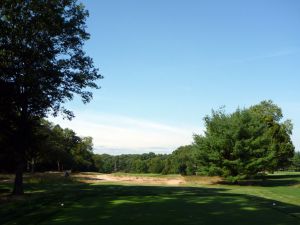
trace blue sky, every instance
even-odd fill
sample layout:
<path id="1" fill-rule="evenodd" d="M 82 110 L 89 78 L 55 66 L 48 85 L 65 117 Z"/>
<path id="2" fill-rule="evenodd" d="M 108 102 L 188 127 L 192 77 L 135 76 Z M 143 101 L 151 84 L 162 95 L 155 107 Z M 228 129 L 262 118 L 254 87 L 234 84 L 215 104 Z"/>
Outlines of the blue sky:
<path id="1" fill-rule="evenodd" d="M 238 107 L 247 107 L 266 99 L 271 99 L 282 108 L 285 116 L 294 122 L 293 142 L 300 151 L 300 12 L 300 0 L 280 0 L 218 1 L 208 0 L 204 1 L 148 0 L 140 1 L 102 0 L 98 1 L 84 0 L 83 2 L 90 13 L 87 25 L 91 38 L 85 45 L 86 53 L 91 56 L 105 78 L 99 82 L 102 88 L 94 92 L 94 100 L 89 104 L 83 106 L 77 98 L 67 106 L 74 111 L 76 118 L 70 122 L 57 118 L 52 120 L 66 127 L 73 128 L 79 135 L 88 135 L 94 138 L 95 152 L 115 154 L 148 152 L 148 151 L 170 153 L 178 146 L 191 143 L 193 133 L 203 133 L 203 117 L 220 106 L 225 105 L 228 112 L 232 112 Z"/>

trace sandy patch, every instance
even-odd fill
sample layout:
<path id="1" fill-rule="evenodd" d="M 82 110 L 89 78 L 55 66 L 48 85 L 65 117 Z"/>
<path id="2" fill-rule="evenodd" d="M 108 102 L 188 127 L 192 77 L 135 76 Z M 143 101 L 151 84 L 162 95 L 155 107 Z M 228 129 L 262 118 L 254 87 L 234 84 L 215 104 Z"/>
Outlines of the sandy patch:
<path id="1" fill-rule="evenodd" d="M 129 175 L 129 176 L 124 175 L 104 174 L 89 174 L 79 173 L 81 174 L 72 175 L 72 177 L 74 177 L 80 181 L 87 183 L 109 182 L 118 182 L 130 184 L 135 184 L 139 185 L 146 184 L 155 185 L 159 184 L 164 185 L 170 185 L 170 186 L 174 185 L 176 186 L 181 185 L 186 183 L 186 182 L 183 177 L 170 178 L 166 178 L 146 177 Z"/>
<path id="2" fill-rule="evenodd" d="M 214 184 L 220 181 L 220 178 L 216 177 L 193 177 L 195 176 L 187 177 L 182 176 L 174 177 L 147 177 L 130 175 L 126 176 L 126 174 L 122 175 L 107 174 L 89 174 L 79 173 L 81 174 L 72 175 L 72 177 L 74 177 L 80 181 L 83 182 L 88 183 L 111 182 L 119 182 L 128 184 L 143 185 L 157 185 L 178 186 L 183 185 L 188 183 L 191 184 L 203 184 L 201 185 L 210 184 Z"/>

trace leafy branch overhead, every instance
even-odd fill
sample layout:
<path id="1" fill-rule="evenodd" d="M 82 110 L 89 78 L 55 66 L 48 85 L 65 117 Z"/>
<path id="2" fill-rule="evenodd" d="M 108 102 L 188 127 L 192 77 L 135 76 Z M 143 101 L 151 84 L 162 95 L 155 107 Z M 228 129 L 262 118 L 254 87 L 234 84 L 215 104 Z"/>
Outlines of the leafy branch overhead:
<path id="1" fill-rule="evenodd" d="M 81 96 L 83 102 L 86 103 L 90 101 L 92 96 L 91 88 L 99 88 L 98 84 L 94 81 L 102 77 L 94 66 L 91 58 L 84 53 L 83 46 L 84 42 L 89 39 L 89 35 L 86 31 L 86 20 L 88 13 L 82 5 L 73 0 L 55 1 L 45 1 L 34 0 L 30 1 L 3 1 L 0 10 L 0 60 L 1 64 L 0 71 L 1 76 L 0 81 L 10 84 L 15 95 L 14 102 L 20 111 L 27 110 L 30 115 L 45 116 L 50 110 L 55 116 L 60 110 L 69 117 L 74 116 L 71 112 L 63 108 L 61 104 L 73 99 L 75 93 Z"/>

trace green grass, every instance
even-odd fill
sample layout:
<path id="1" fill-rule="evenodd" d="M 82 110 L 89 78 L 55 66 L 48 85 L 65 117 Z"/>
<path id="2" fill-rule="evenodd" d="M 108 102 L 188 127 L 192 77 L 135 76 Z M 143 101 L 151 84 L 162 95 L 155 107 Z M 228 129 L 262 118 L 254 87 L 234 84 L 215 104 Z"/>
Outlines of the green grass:
<path id="1" fill-rule="evenodd" d="M 18 224 L 25 225 L 29 224 L 54 225 L 83 225 L 87 224 L 122 225 L 146 225 L 169 224 L 179 225 L 193 224 L 198 225 L 205 224 L 214 225 L 219 224 L 242 225 L 300 225 L 300 173 L 291 173 L 289 174 L 277 174 L 269 176 L 267 180 L 254 180 L 245 182 L 240 185 L 210 185 L 200 186 L 195 183 L 189 183 L 184 186 L 175 187 L 159 186 L 133 186 L 116 183 L 88 184 L 79 183 L 71 179 L 66 179 L 57 175 L 39 175 L 26 178 L 26 186 L 27 194 L 21 198 L 5 197 L 10 190 L 11 184 L 4 182 L 6 176 L 0 176 L 0 194 L 1 198 L 0 209 L 0 224 L 7 225 Z"/>

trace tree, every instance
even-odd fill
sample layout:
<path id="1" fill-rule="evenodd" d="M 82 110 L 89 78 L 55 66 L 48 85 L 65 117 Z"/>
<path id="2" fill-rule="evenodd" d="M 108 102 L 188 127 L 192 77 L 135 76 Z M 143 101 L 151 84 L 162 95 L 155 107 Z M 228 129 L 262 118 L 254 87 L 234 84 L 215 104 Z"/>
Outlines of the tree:
<path id="1" fill-rule="evenodd" d="M 94 169 L 93 152 L 93 147 L 92 138 L 90 137 L 82 137 L 84 138 L 79 138 L 78 142 L 71 151 L 71 154 L 74 161 L 73 164 L 72 169 L 76 170 L 77 171 L 91 171 Z"/>
<path id="2" fill-rule="evenodd" d="M 296 171 L 300 171 L 300 152 L 296 152 L 292 160 L 291 170 L 292 169 Z"/>
<path id="3" fill-rule="evenodd" d="M 159 156 L 158 154 L 158 156 L 149 160 L 148 172 L 151 173 L 162 173 L 162 172 L 164 168 L 163 159 L 162 161 L 162 156 Z"/>
<path id="4" fill-rule="evenodd" d="M 273 153 L 272 158 L 269 162 L 268 166 L 268 170 L 272 172 L 277 169 L 282 169 L 286 168 L 291 165 L 291 160 L 294 154 L 295 149 L 291 140 L 291 138 L 293 127 L 291 120 L 287 120 L 281 123 L 283 116 L 281 108 L 276 105 L 270 100 L 268 101 L 262 101 L 260 104 L 250 107 L 250 111 L 255 114 L 261 123 L 266 125 L 267 129 L 266 133 L 267 133 L 269 137 L 270 149 Z"/>
<path id="5" fill-rule="evenodd" d="M 290 137 L 292 130 L 292 125 L 290 121 L 280 122 L 282 118 L 282 114 L 281 109 L 270 101 L 264 101 L 259 104 L 243 110 L 239 109 L 235 112 L 231 114 L 226 114 L 224 110 L 213 111 L 211 116 L 206 116 L 204 119 L 206 127 L 205 135 L 201 136 L 197 135 L 194 138 L 195 149 L 197 149 L 197 157 L 200 165 L 199 169 L 199 173 L 210 175 L 219 175 L 225 177 L 229 180 L 233 181 L 257 175 L 258 173 L 268 171 L 273 172 L 274 170 L 286 167 L 290 164 L 294 153 L 294 147 L 291 141 Z"/>
<path id="6" fill-rule="evenodd" d="M 51 149 L 50 146 L 52 143 L 50 138 L 52 133 L 52 128 L 53 124 L 44 119 L 39 121 L 35 121 L 36 123 L 32 126 L 31 133 L 29 136 L 29 148 L 27 152 L 26 153 L 25 158 L 27 162 L 27 170 L 33 172 L 35 172 L 35 167 L 37 162 L 43 157 L 51 155 L 52 156 L 53 155 L 45 152 L 50 149 Z"/>
<path id="7" fill-rule="evenodd" d="M 59 125 L 55 125 L 43 119 L 35 128 L 33 134 L 32 144 L 30 146 L 30 150 L 27 155 L 27 159 L 29 166 L 31 163 L 31 169 L 32 171 L 37 163 L 37 169 L 42 170 L 46 168 L 52 170 L 62 171 L 64 169 L 80 171 L 91 171 L 95 170 L 93 155 L 93 145 L 91 137 L 81 137 L 77 136 L 73 130 L 67 128 L 65 129 L 61 128 Z"/>
<path id="8" fill-rule="evenodd" d="M 76 146 L 79 141 L 79 137 L 77 136 L 76 136 L 75 132 L 71 130 L 66 128 L 66 129 L 61 128 L 59 125 L 55 125 L 51 124 L 48 128 L 48 135 L 47 140 L 43 143 L 42 148 L 44 149 L 43 153 L 44 159 L 44 161 L 49 163 L 50 165 L 54 164 L 57 169 L 57 171 L 62 171 L 63 169 L 64 168 L 71 169 L 73 161 L 73 157 L 71 153 L 71 150 Z"/>
<path id="9" fill-rule="evenodd" d="M 73 113 L 63 107 L 64 103 L 73 99 L 75 93 L 79 95 L 84 103 L 88 103 L 92 98 L 91 88 L 99 88 L 95 82 L 102 77 L 94 66 L 91 58 L 87 56 L 83 50 L 83 43 L 90 38 L 86 30 L 86 19 L 88 14 L 83 5 L 74 0 L 30 0 L 26 1 L 18 0 L 2 0 L 0 8 L 0 85 L 7 90 L 5 94 L 0 96 L 1 99 L 8 95 L 10 101 L 6 105 L 11 108 L 5 109 L 1 108 L 0 117 L 6 117 L 8 111 L 12 112 L 14 118 L 12 127 L 15 131 L 16 146 L 14 152 L 14 157 L 16 164 L 16 173 L 13 194 L 23 194 L 23 171 L 26 154 L 30 147 L 29 138 L 33 124 L 50 113 L 55 116 L 60 112 L 69 119 L 73 118 Z"/>
<path id="10" fill-rule="evenodd" d="M 141 159 L 137 159 L 133 161 L 133 167 L 135 172 L 138 173 L 147 173 L 148 171 L 148 167 L 146 161 Z"/>
<path id="11" fill-rule="evenodd" d="M 196 171 L 197 162 L 196 161 L 194 146 L 190 145 L 185 145 L 187 146 L 182 146 L 178 148 L 174 151 L 172 153 L 169 157 L 169 159 L 171 162 L 171 167 L 168 172 L 169 173 L 178 173 L 182 175 L 194 175 Z M 166 167 L 164 173 L 166 173 Z"/>

